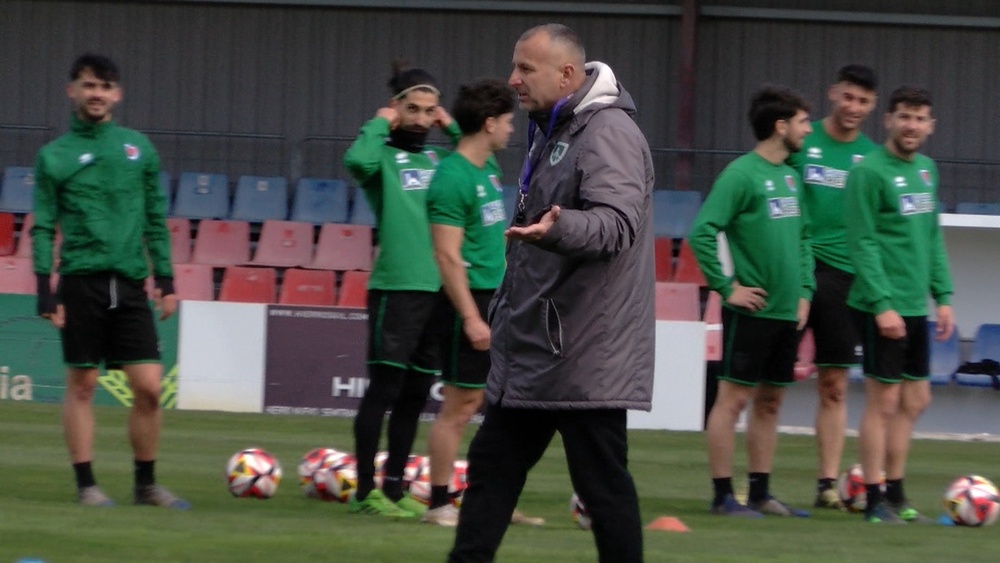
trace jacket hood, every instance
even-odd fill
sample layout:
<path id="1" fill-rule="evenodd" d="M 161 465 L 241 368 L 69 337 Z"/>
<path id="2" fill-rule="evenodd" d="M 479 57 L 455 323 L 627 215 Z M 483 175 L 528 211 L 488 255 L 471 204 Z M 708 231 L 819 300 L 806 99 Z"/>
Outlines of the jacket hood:
<path id="1" fill-rule="evenodd" d="M 555 117 L 556 121 L 555 125 L 556 129 L 570 120 L 573 116 L 587 111 L 607 107 L 616 107 L 621 109 L 631 116 L 637 111 L 630 95 L 617 80 L 612 70 L 607 64 L 597 61 L 592 61 L 585 64 L 586 79 L 580 89 L 570 95 L 568 100 Z M 529 118 L 544 132 L 547 128 L 551 109 L 529 112 Z"/>

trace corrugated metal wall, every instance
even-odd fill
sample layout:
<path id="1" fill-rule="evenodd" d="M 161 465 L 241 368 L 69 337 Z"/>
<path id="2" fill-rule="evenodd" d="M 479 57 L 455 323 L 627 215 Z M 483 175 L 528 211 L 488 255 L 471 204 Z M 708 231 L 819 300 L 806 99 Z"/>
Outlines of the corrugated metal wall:
<path id="1" fill-rule="evenodd" d="M 150 2 L 3 0 L 0 13 L 0 123 L 50 127 L 51 132 L 0 130 L 0 164 L 30 164 L 41 141 L 65 129 L 69 107 L 62 92 L 71 58 L 88 48 L 109 53 L 123 65 L 126 100 L 117 115 L 123 123 L 139 129 L 204 131 L 259 137 L 195 137 L 163 133 L 152 135 L 170 172 L 198 170 L 262 174 L 344 176 L 339 161 L 348 139 L 388 96 L 385 86 L 390 59 L 403 56 L 437 74 L 448 95 L 459 83 L 483 76 L 507 77 L 513 42 L 525 28 L 547 21 L 561 21 L 576 29 L 587 45 L 589 58 L 609 63 L 637 101 L 639 122 L 654 147 L 676 147 L 680 36 L 678 16 L 649 16 L 355 9 L 327 7 Z M 817 117 L 826 112 L 825 91 L 837 66 L 851 62 L 869 63 L 881 74 L 883 102 L 891 88 L 905 80 L 926 84 L 935 96 L 938 126 L 926 152 L 941 159 L 975 159 L 1000 162 L 1000 148 L 993 142 L 1000 119 L 1000 107 L 992 101 L 1000 85 L 995 60 L 1000 48 L 1000 28 L 872 25 L 709 15 L 698 20 L 695 148 L 744 151 L 754 144 L 745 117 L 747 97 L 764 81 L 780 82 L 797 88 L 815 103 Z M 993 199 L 992 186 L 1000 185 L 1000 165 L 942 164 L 945 203 Z M 859 3 L 852 0 L 766 2 L 705 0 L 704 9 L 732 6 L 752 10 L 759 7 L 847 9 Z M 694 157 L 694 187 L 706 191 L 716 173 L 732 156 L 724 154 Z M 659 186 L 673 185 L 674 155 L 657 155 Z M 500 159 L 510 182 L 517 173 L 521 150 L 515 147 Z M 983 14 L 983 1 L 973 0 L 948 13 L 959 15 Z M 868 123 L 868 134 L 881 141 L 880 119 Z M 878 5 L 900 10 L 905 2 L 887 1 Z M 523 139 L 524 117 L 519 115 L 517 139 Z"/>

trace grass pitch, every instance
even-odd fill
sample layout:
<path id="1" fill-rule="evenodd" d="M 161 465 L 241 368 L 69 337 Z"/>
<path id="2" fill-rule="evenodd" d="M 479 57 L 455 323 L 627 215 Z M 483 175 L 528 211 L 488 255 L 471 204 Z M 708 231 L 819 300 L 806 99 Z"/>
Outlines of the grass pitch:
<path id="1" fill-rule="evenodd" d="M 76 506 L 72 476 L 62 440 L 58 405 L 2 402 L 0 409 L 0 563 L 33 557 L 47 562 L 149 562 L 444 561 L 453 539 L 453 530 L 347 513 L 347 506 L 303 498 L 297 484 L 296 467 L 302 454 L 316 446 L 353 449 L 350 419 L 200 412 L 166 411 L 157 479 L 195 505 L 186 512 L 130 505 L 132 463 L 124 428 L 126 409 L 99 406 L 95 472 L 101 486 L 119 505 L 106 510 Z M 824 510 L 807 519 L 731 520 L 707 514 L 710 487 L 703 434 L 636 430 L 630 433 L 631 468 L 637 484 L 644 523 L 664 515 L 679 517 L 691 529 L 691 533 L 645 532 L 646 561 L 975 561 L 995 560 L 1000 527 L 977 529 L 928 525 L 886 526 L 863 524 L 860 516 Z M 555 563 L 597 560 L 591 534 L 576 528 L 567 511 L 571 490 L 559 436 L 530 476 L 519 506 L 527 513 L 545 517 L 549 523 L 541 528 L 511 527 L 498 554 L 498 561 Z M 914 504 L 931 517 L 940 515 L 940 495 L 950 479 L 964 473 L 979 473 L 996 481 L 1000 476 L 1000 444 L 920 440 L 913 444 L 906 489 Z M 223 466 L 232 453 L 249 446 L 261 446 L 279 457 L 286 475 L 275 497 L 267 501 L 231 498 L 224 484 Z M 773 479 L 772 491 L 786 502 L 807 507 L 813 501 L 815 452 L 812 437 L 781 436 Z M 423 424 L 414 451 L 425 452 L 427 424 Z M 743 475 L 746 458 L 738 445 L 737 475 Z M 852 439 L 847 448 L 849 458 L 857 448 Z M 745 478 L 736 478 L 737 489 L 745 486 Z"/>

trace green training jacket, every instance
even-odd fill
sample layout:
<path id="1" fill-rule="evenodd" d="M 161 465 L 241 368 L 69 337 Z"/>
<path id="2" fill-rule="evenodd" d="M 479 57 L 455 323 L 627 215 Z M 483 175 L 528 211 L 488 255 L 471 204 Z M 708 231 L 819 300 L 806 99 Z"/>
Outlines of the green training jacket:
<path id="1" fill-rule="evenodd" d="M 63 275 L 114 272 L 130 279 L 144 279 L 150 274 L 150 264 L 155 277 L 172 277 L 169 234 L 165 221 L 166 201 L 159 184 L 160 161 L 155 149 L 148 139 L 139 132 L 119 126 L 112 121 L 96 124 L 83 121 L 74 115 L 70 131 L 44 146 L 38 154 L 35 174 L 33 244 L 34 271 L 37 275 L 52 273 L 54 236 L 57 226 L 63 237 L 58 271 Z"/>

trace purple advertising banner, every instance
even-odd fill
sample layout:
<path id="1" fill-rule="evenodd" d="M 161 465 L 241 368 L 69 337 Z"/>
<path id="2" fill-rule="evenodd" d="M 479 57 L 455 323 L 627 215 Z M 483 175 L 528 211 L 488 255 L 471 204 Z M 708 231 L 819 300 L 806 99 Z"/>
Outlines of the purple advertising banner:
<path id="1" fill-rule="evenodd" d="M 366 309 L 270 305 L 267 314 L 266 341 L 266 359 L 264 385 L 264 412 L 275 414 L 299 414 L 329 416 L 354 416 L 368 383 L 366 360 L 367 353 L 368 315 Z M 440 382 L 433 387 L 425 412 L 425 419 L 438 410 L 440 398 Z"/>

